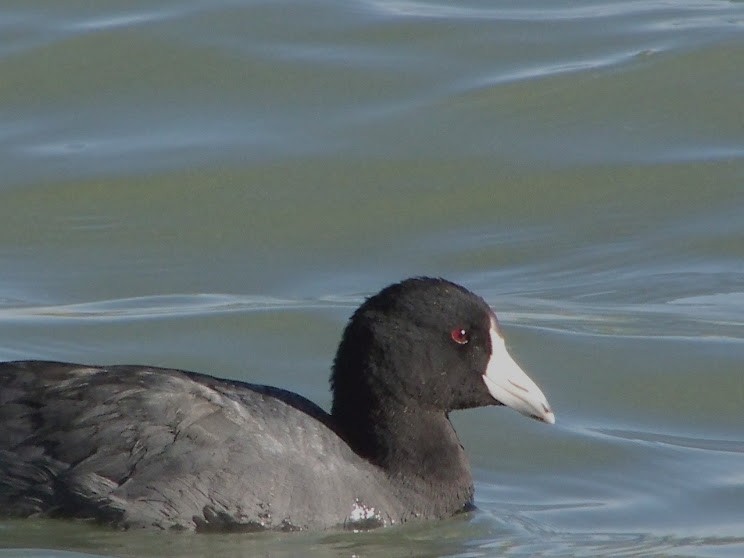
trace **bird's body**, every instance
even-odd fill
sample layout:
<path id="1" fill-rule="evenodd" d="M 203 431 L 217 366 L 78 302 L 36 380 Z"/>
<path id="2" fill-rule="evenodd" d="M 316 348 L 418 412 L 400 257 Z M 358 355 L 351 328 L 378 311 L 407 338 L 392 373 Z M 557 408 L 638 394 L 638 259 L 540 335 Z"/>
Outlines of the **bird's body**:
<path id="1" fill-rule="evenodd" d="M 0 510 L 16 509 L 19 515 L 46 515 L 97 519 L 121 527 L 157 527 L 211 530 L 309 529 L 325 526 L 373 526 L 404 522 L 412 516 L 449 516 L 457 509 L 416 510 L 416 487 L 402 498 L 389 492 L 386 475 L 356 453 L 327 426 L 332 417 L 308 400 L 285 390 L 228 381 L 181 371 L 135 366 L 90 367 L 32 360 L 1 365 L 0 421 L 5 427 L 0 435 L 3 449 L 0 454 Z M 466 491 L 461 507 L 473 496 Z M 339 468 L 336 463 L 353 464 Z"/>

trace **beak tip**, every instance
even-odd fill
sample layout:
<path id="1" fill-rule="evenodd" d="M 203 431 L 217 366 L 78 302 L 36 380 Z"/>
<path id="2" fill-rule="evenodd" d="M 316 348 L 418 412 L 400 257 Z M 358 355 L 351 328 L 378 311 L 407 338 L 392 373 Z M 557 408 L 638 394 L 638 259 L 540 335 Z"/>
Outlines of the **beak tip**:
<path id="1" fill-rule="evenodd" d="M 541 421 L 545 422 L 545 423 L 553 425 L 556 421 L 555 416 L 553 412 L 549 410 L 544 414 L 540 417 L 538 417 Z"/>
<path id="2" fill-rule="evenodd" d="M 538 416 L 539 420 L 540 420 L 548 424 L 555 424 L 555 415 L 551 407 L 546 403 L 542 403 L 542 414 Z"/>

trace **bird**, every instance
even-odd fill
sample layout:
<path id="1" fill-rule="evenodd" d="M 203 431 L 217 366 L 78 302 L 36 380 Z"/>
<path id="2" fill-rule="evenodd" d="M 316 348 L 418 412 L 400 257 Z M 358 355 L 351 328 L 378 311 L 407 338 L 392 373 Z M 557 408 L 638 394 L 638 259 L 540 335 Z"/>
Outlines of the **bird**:
<path id="1" fill-rule="evenodd" d="M 550 425 L 556 418 L 543 393 L 509 354 L 496 314 L 483 299 L 462 286 L 442 278 L 414 277 L 389 285 L 363 302 L 347 322 L 331 366 L 332 403 L 330 413 L 297 393 L 276 387 L 219 378 L 196 372 L 137 365 L 88 365 L 36 360 L 0 362 L 0 516 L 83 519 L 120 529 L 182 530 L 204 532 L 238 532 L 346 529 L 367 530 L 410 522 L 441 519 L 474 509 L 474 484 L 467 456 L 449 417 L 450 411 L 501 404 Z"/>

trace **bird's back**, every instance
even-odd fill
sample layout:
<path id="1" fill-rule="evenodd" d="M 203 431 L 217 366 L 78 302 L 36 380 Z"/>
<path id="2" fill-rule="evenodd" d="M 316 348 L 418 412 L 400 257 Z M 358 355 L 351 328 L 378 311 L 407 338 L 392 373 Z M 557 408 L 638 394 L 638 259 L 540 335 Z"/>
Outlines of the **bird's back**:
<path id="1" fill-rule="evenodd" d="M 212 530 L 243 530 L 321 528 L 369 522 L 383 524 L 405 520 L 402 505 L 380 470 L 358 457 L 330 427 L 330 416 L 310 401 L 285 390 L 218 379 L 194 373 L 139 366 L 94 367 L 51 362 L 29 361 L 0 364 L 0 513 L 12 516 L 33 515 L 90 518 L 121 527 L 149 527 Z"/>

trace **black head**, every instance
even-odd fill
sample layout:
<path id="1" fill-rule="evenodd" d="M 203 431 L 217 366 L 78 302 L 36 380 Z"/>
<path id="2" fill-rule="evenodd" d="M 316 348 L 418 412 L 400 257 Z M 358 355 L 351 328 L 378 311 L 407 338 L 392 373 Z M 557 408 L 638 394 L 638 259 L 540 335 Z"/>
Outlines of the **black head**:
<path id="1" fill-rule="evenodd" d="M 335 359 L 331 381 L 334 395 L 332 413 L 345 432 L 357 431 L 397 413 L 439 412 L 443 415 L 455 409 L 504 404 L 547 422 L 553 422 L 554 418 L 541 391 L 519 368 L 506 351 L 495 315 L 483 299 L 460 286 L 442 279 L 414 278 L 392 285 L 369 299 L 354 313 L 345 330 Z"/>

